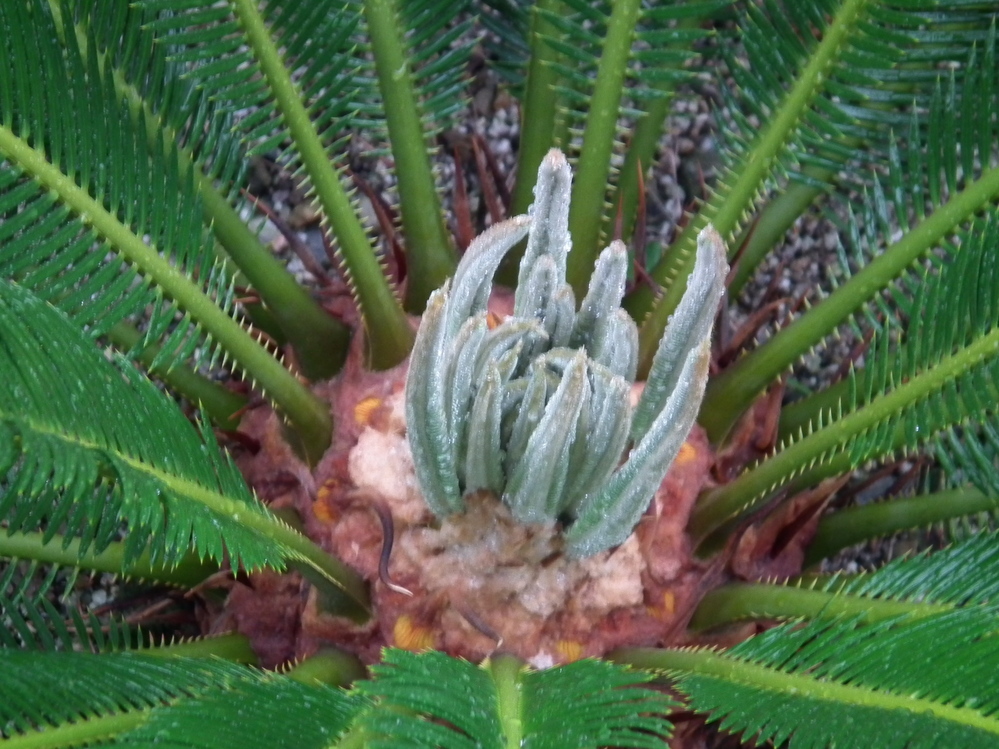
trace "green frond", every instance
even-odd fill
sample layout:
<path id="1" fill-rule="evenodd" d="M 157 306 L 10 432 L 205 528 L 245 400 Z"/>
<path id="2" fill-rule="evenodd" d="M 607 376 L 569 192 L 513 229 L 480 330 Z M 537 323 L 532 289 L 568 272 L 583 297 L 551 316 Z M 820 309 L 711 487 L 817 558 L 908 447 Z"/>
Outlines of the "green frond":
<path id="1" fill-rule="evenodd" d="M 527 12 L 522 27 L 525 34 L 524 44 L 527 48 L 526 69 L 517 72 L 524 77 L 524 91 L 520 96 L 521 122 L 531 124 L 521 132 L 517 158 L 517 180 L 512 192 L 511 211 L 516 215 L 525 213 L 533 201 L 534 187 L 529 176 L 536 174 L 546 154 L 565 134 L 565 124 L 559 113 L 560 105 L 555 89 L 559 82 L 559 74 L 555 67 L 559 60 L 559 54 L 545 41 L 549 36 L 557 34 L 551 16 L 565 10 L 561 0 L 538 0 Z M 504 270 L 504 282 L 512 283 L 515 256 Z"/>
<path id="2" fill-rule="evenodd" d="M 152 711 L 146 721 L 134 730 L 117 736 L 112 746 L 118 747 L 181 746 L 193 749 L 213 749 L 223 746 L 263 749 L 267 747 L 292 746 L 308 749 L 326 749 L 348 730 L 354 718 L 364 706 L 363 701 L 341 690 L 317 683 L 303 684 L 288 677 L 247 672 L 246 676 L 204 694 Z"/>
<path id="3" fill-rule="evenodd" d="M 480 24 L 488 34 L 484 37 L 483 43 L 493 61 L 491 66 L 518 94 L 522 92 L 526 76 L 526 69 L 531 58 L 528 40 L 533 4 L 527 0 L 482 0 L 478 9 Z"/>
<path id="4" fill-rule="evenodd" d="M 98 70 L 94 58 L 83 59 L 67 40 L 64 46 L 45 7 L 38 2 L 31 9 L 20 4 L 4 5 L 0 19 L 5 36 L 17 41 L 0 49 L 0 65 L 8 72 L 0 77 L 0 152 L 6 165 L 0 174 L 0 272 L 70 313 L 81 324 L 100 334 L 128 316 L 150 313 L 145 339 L 161 345 L 158 364 L 219 351 L 216 342 L 274 398 L 299 430 L 309 452 L 317 456 L 328 443 L 330 428 L 327 410 L 233 319 L 232 287 L 215 257 L 202 222 L 200 198 L 190 173 L 179 170 L 175 145 L 164 143 L 160 151 L 150 154 L 144 133 L 119 98 L 110 79 Z"/>
<path id="5" fill-rule="evenodd" d="M 67 617 L 55 606 L 56 588 L 69 592 L 73 589 L 78 570 L 52 565 L 44 569 L 39 562 L 12 558 L 8 558 L 0 569 L 0 620 L 5 624 L 0 629 L 0 649 L 12 648 L 36 650 L 85 650 L 95 652 L 126 649 L 133 646 L 139 633 L 116 616 L 102 617 L 90 611 L 70 610 Z"/>
<path id="6" fill-rule="evenodd" d="M 734 622 L 768 620 L 785 621 L 803 619 L 846 617 L 857 619 L 858 623 L 866 624 L 897 619 L 902 616 L 925 617 L 951 610 L 953 606 L 922 601 L 901 601 L 847 593 L 837 590 L 819 590 L 796 581 L 792 584 L 739 582 L 726 584 L 711 590 L 700 600 L 688 627 L 694 630 L 707 630 L 731 626 Z"/>
<path id="7" fill-rule="evenodd" d="M 671 289 L 675 279 L 688 274 L 695 235 L 710 220 L 727 240 L 741 228 L 772 179 L 784 173 L 799 170 L 817 183 L 827 182 L 863 152 L 876 162 L 886 162 L 892 133 L 906 130 L 910 121 L 907 110 L 927 111 L 934 93 L 928 85 L 940 60 L 966 60 L 974 44 L 988 41 L 995 9 L 938 8 L 938 3 L 908 3 L 904 9 L 895 9 L 890 3 L 835 0 L 788 3 L 773 1 L 761 5 L 747 3 L 746 46 L 752 65 L 745 66 L 735 59 L 729 60 L 739 93 L 726 112 L 733 118 L 734 130 L 746 133 L 746 147 L 732 149 L 737 154 L 713 194 L 651 274 L 668 289 L 665 297 L 653 305 L 652 293 L 643 290 L 632 299 L 628 310 L 641 316 L 653 310 L 643 324 L 643 362 L 648 363 L 652 344 L 678 300 L 678 290 Z M 969 75 L 958 82 L 980 90 L 985 81 Z M 748 106 L 753 118 L 739 114 Z M 925 31 L 931 17 L 933 32 Z M 818 177 L 808 169 L 823 171 Z"/>
<path id="8" fill-rule="evenodd" d="M 469 36 L 471 20 L 459 21 L 465 3 L 429 2 L 399 4 L 382 1 L 340 3 L 327 0 L 290 4 L 232 3 L 231 11 L 158 0 L 144 5 L 163 17 L 153 23 L 161 42 L 171 46 L 171 60 L 188 65 L 187 75 L 233 112 L 249 109 L 253 113 L 237 123 L 251 153 L 280 149 L 282 161 L 308 179 L 325 210 L 329 229 L 339 244 L 348 274 L 356 288 L 371 336 L 390 339 L 375 346 L 375 359 L 400 359 L 398 349 L 408 349 L 411 338 L 400 314 L 386 312 L 394 307 L 371 243 L 355 214 L 359 213 L 352 188 L 342 183 L 342 173 L 348 166 L 347 137 L 358 126 L 391 139 L 409 259 L 408 307 L 420 313 L 430 292 L 453 272 L 455 261 L 428 158 L 433 137 L 449 125 L 466 100 L 464 75 L 474 42 Z M 167 12 L 172 8 L 182 14 L 182 20 Z"/>
<path id="9" fill-rule="evenodd" d="M 660 692 L 639 688 L 651 675 L 596 661 L 580 661 L 558 668 L 533 672 L 511 657 L 501 656 L 481 667 L 435 652 L 416 654 L 398 650 L 388 650 L 382 663 L 372 668 L 373 680 L 359 683 L 357 691 L 377 701 L 375 708 L 362 715 L 358 724 L 368 736 L 368 747 L 446 747 L 450 749 L 485 747 L 492 749 L 515 746 L 544 749 L 574 746 L 644 747 L 658 749 L 671 730 L 664 714 L 672 702 Z"/>
<path id="10" fill-rule="evenodd" d="M 468 104 L 467 83 L 468 63 L 479 40 L 473 30 L 471 1 L 447 2 L 443 0 L 420 0 L 416 2 L 393 3 L 400 24 L 402 53 L 412 71 L 413 83 L 423 124 L 424 136 L 428 141 L 441 132 L 456 125 L 458 115 Z M 381 128 L 387 135 L 389 114 L 386 110 L 374 71 L 361 67 L 359 80 L 357 109 L 367 127 Z M 365 3 L 361 0 L 351 0 L 359 8 Z"/>
<path id="11" fill-rule="evenodd" d="M 669 674 L 694 711 L 705 712 L 722 727 L 753 739 L 790 747 L 953 747 L 991 746 L 997 743 L 996 652 L 992 646 L 998 622 L 994 605 L 999 539 L 994 532 L 973 537 L 941 551 L 898 559 L 871 574 L 829 580 L 823 592 L 762 585 L 733 587 L 753 589 L 758 613 L 773 617 L 793 599 L 761 610 L 765 587 L 776 597 L 783 591 L 805 602 L 811 622 L 794 621 L 768 631 L 724 652 L 631 650 L 618 653 L 616 659 L 641 667 L 660 669 Z M 711 593 L 718 600 L 726 596 L 724 587 Z M 742 597 L 743 589 L 729 592 Z"/>
<path id="12" fill-rule="evenodd" d="M 956 250 L 936 270 L 926 269 L 915 299 L 907 309 L 908 325 L 896 346 L 891 328 L 874 338 L 864 370 L 852 374 L 851 397 L 842 414 L 828 425 L 781 449 L 778 453 L 724 487 L 708 493 L 695 510 L 689 528 L 699 539 L 736 513 L 755 505 L 766 495 L 809 468 L 809 481 L 897 452 L 916 449 L 941 432 L 969 422 L 979 425 L 994 417 L 998 400 L 995 382 L 999 376 L 999 285 L 996 281 L 994 248 L 999 241 L 999 216 L 994 211 L 960 234 Z"/>
<path id="13" fill-rule="evenodd" d="M 218 428 L 227 430 L 237 428 L 240 416 L 249 398 L 228 388 L 221 382 L 182 363 L 169 363 L 153 368 L 153 364 L 161 361 L 161 348 L 156 344 L 150 344 L 140 348 L 143 333 L 132 323 L 118 323 L 107 333 L 107 340 L 116 350 L 130 352 L 139 349 L 136 359 L 150 375 L 161 381 L 175 393 L 191 403 L 197 404 Z"/>
<path id="14" fill-rule="evenodd" d="M 80 653 L 49 653 L 43 654 L 0 649 L 0 688 L 4 694 L 18 699 L 5 699 L 0 709 L 5 738 L 23 736 L 40 729 L 49 731 L 76 726 L 81 730 L 103 716 L 149 711 L 166 701 L 198 695 L 227 682 L 245 679 L 249 672 L 221 661 L 169 661 L 126 654 L 98 656 Z M 108 733 L 89 734 L 91 740 L 107 737 L 114 728 L 110 727 Z M 118 731 L 132 726 L 117 727 Z"/>
<path id="15" fill-rule="evenodd" d="M 154 38 L 154 45 L 166 51 L 167 61 L 177 66 L 190 87 L 204 92 L 217 104 L 224 102 L 229 112 L 249 111 L 249 115 L 230 124 L 237 128 L 251 155 L 279 150 L 291 169 L 299 167 L 301 155 L 288 147 L 291 134 L 268 84 L 260 62 L 247 45 L 247 34 L 231 4 L 211 5 L 174 0 L 145 0 L 137 5 L 145 14 L 145 27 Z M 360 21 L 356 13 L 332 14 L 330 4 L 311 2 L 269 8 L 268 24 L 280 28 L 286 49 L 303 65 L 300 89 L 307 102 L 321 107 L 316 125 L 317 131 L 338 137 L 343 133 L 337 119 L 349 115 L 348 103 L 353 96 L 350 77 L 353 68 L 349 56 L 351 37 Z M 327 88 L 330 96 L 320 104 L 315 98 Z"/>
<path id="16" fill-rule="evenodd" d="M 995 128 L 989 117 L 974 117 L 980 106 L 985 114 L 994 110 L 994 9 L 982 4 L 974 8 L 920 1 L 902 3 L 869 2 L 841 52 L 841 64 L 831 67 L 780 162 L 789 178 L 820 187 L 833 180 L 848 185 L 869 168 L 887 162 L 893 136 L 905 133 L 911 113 L 926 113 L 939 93 L 934 86 L 943 64 L 950 73 L 952 85 L 964 103 L 941 119 L 962 121 L 968 138 L 959 142 L 966 152 L 960 158 L 971 175 L 975 145 L 981 146 L 987 155 L 995 148 L 986 135 Z M 739 61 L 732 44 L 718 47 L 733 76 L 735 88 L 728 90 L 726 113 L 733 118 L 723 133 L 729 147 L 724 154 L 738 157 L 745 154 L 758 129 L 754 122 L 765 122 L 781 107 L 781 92 L 790 86 L 792 74 L 815 48 L 816 39 L 800 32 L 810 24 L 820 25 L 840 9 L 842 1 L 791 3 L 769 2 L 759 9 L 747 4 L 746 24 L 740 31 L 749 65 Z M 934 129 L 944 124 L 922 116 L 922 126 L 932 142 Z M 993 64 L 976 65 L 975 55 L 989 57 Z"/>
<path id="17" fill-rule="evenodd" d="M 4 8 L 1 18 L 5 36 L 18 41 L 4 47 L 0 63 L 5 71 L 0 99 L 0 150 L 7 164 L 0 179 L 0 209 L 3 215 L 1 268 L 5 276 L 15 278 L 101 334 L 125 317 L 152 305 L 158 332 L 177 313 L 177 306 L 164 300 L 155 269 L 142 266 L 143 257 L 130 255 L 127 248 L 110 245 L 108 234 L 116 228 L 137 238 L 148 235 L 150 245 L 170 254 L 174 265 L 202 282 L 218 275 L 201 219 L 200 203 L 191 181 L 178 173 L 175 156 L 168 147 L 150 156 L 109 81 L 70 48 L 62 50 L 54 23 L 39 3 L 31 10 L 17 3 Z M 220 278 L 217 303 L 224 308 L 230 305 L 226 285 Z M 103 229 L 105 222 L 90 211 L 103 207 L 113 228 Z M 140 264 L 138 274 L 125 272 L 124 264 Z M 105 255 L 117 255 L 117 262 L 107 263 Z M 36 61 L 29 71 L 28 60 Z M 144 275 L 145 283 L 135 284 Z"/>
<path id="18" fill-rule="evenodd" d="M 78 653 L 48 653 L 41 657 L 34 653 L 0 650 L 0 693 L 6 695 L 0 710 L 4 738 L 10 746 L 33 745 L 43 737 L 47 746 L 67 747 L 86 743 L 92 746 L 218 746 L 271 747 L 275 746 L 326 747 L 343 732 L 363 703 L 339 690 L 317 685 L 304 685 L 285 677 L 265 674 L 219 660 L 151 657 L 128 653 L 97 656 Z"/>
<path id="19" fill-rule="evenodd" d="M 999 421 L 994 414 L 990 419 L 976 423 L 963 423 L 944 432 L 937 438 L 934 451 L 951 484 L 957 485 L 969 483 L 988 496 L 999 497 Z"/>
<path id="20" fill-rule="evenodd" d="M 353 78 L 357 62 L 351 57 L 360 16 L 332 0 L 290 4 L 269 3 L 262 9 L 255 0 L 236 0 L 221 6 L 186 3 L 182 0 L 149 0 L 140 5 L 157 17 L 149 23 L 159 43 L 169 46 L 169 59 L 185 66 L 184 75 L 231 111 L 249 110 L 237 124 L 250 154 L 279 150 L 287 164 L 305 178 L 324 212 L 324 227 L 332 234 L 344 264 L 343 270 L 361 310 L 369 340 L 370 359 L 377 368 L 393 366 L 408 354 L 413 335 L 394 289 L 389 285 L 342 173 L 352 104 L 358 100 Z"/>
<path id="21" fill-rule="evenodd" d="M 878 394 L 901 389 L 931 369 L 945 367 L 948 361 L 962 359 L 978 346 L 994 338 L 999 320 L 999 270 L 994 249 L 999 241 L 999 214 L 992 212 L 983 220 L 976 221 L 959 238 L 958 247 L 935 272 L 927 271 L 909 310 L 907 326 L 898 347 L 891 346 L 891 329 L 875 338 L 865 369 L 854 372 L 851 390 L 856 393 L 854 409 L 869 405 Z M 950 377 L 924 396 L 884 419 L 858 437 L 850 446 L 851 459 L 858 463 L 872 456 L 885 454 L 901 445 L 911 448 L 943 430 L 968 421 L 978 422 L 996 414 L 999 392 L 996 387 L 997 365 L 995 354 L 986 352 L 980 360 L 966 359 L 954 369 Z"/>
<path id="22" fill-rule="evenodd" d="M 237 283 L 249 282 L 275 317 L 295 349 L 296 358 L 304 374 L 312 379 L 327 378 L 337 370 L 346 352 L 347 329 L 321 309 L 239 216 L 250 209 L 245 193 L 240 192 L 248 164 L 243 141 L 233 121 L 237 114 L 225 107 L 226 102 L 212 98 L 208 89 L 196 87 L 184 74 L 184 65 L 169 58 L 169 46 L 157 43 L 150 24 L 156 15 L 134 4 L 112 4 L 91 0 L 48 0 L 67 46 L 76 45 L 112 83 L 120 99 L 125 101 L 135 119 L 143 124 L 148 149 L 155 154 L 166 143 L 177 144 L 178 172 L 191 174 L 201 197 L 203 220 L 242 274 Z"/>
<path id="23" fill-rule="evenodd" d="M 235 199 L 234 191 L 241 182 L 248 163 L 243 154 L 240 141 L 234 132 L 233 114 L 220 108 L 219 102 L 209 98 L 207 89 L 199 89 L 194 81 L 183 76 L 183 66 L 168 57 L 169 47 L 156 43 L 151 23 L 156 15 L 138 4 L 109 4 L 94 0 L 50 0 L 49 4 L 67 46 L 79 48 L 84 57 L 92 58 L 103 74 L 113 79 L 117 91 L 129 104 L 136 116 L 153 115 L 156 124 L 146 122 L 155 134 L 177 143 L 208 179 L 217 181 L 228 199 Z"/>
<path id="24" fill-rule="evenodd" d="M 712 2 L 644 4 L 638 0 L 613 3 L 593 3 L 580 0 L 563 0 L 558 8 L 538 7 L 540 30 L 545 34 L 541 41 L 553 50 L 551 67 L 558 77 L 554 90 L 548 95 L 562 107 L 559 138 L 553 133 L 529 134 L 524 138 L 547 137 L 549 146 L 555 146 L 578 158 L 570 224 L 576 248 L 570 260 L 568 279 L 578 295 L 583 291 L 600 247 L 609 239 L 600 235 L 608 214 L 612 214 L 617 206 L 606 206 L 610 199 L 611 154 L 625 152 L 621 129 L 624 117 L 640 117 L 654 102 L 668 96 L 678 83 L 693 76 L 684 65 L 697 54 L 692 43 L 706 34 L 698 28 L 678 25 L 678 19 L 704 16 L 727 3 Z M 535 168 L 521 161 L 519 169 Z"/>
<path id="25" fill-rule="evenodd" d="M 985 54 L 972 53 L 964 78 L 969 82 L 989 80 L 988 85 L 973 83 L 959 90 L 952 75 L 944 95 L 938 87 L 926 111 L 912 112 L 904 139 L 889 138 L 886 157 L 887 169 L 868 178 L 859 207 L 855 197 L 844 208 L 843 202 L 833 201 L 828 214 L 850 240 L 846 279 L 828 296 L 712 381 L 700 422 L 717 439 L 758 394 L 798 358 L 845 323 L 855 328 L 863 339 L 865 329 L 878 329 L 884 321 L 897 320 L 895 298 L 906 296 L 919 281 L 920 263 L 941 243 L 947 243 L 959 226 L 999 196 L 999 169 L 990 166 L 996 157 L 990 114 L 999 108 L 999 87 L 994 85 L 995 65 L 994 44 L 990 42 Z M 956 118 L 968 105 L 983 113 L 985 124 Z"/>
<path id="26" fill-rule="evenodd" d="M 580 295 L 599 248 L 609 240 L 608 232 L 617 210 L 623 210 L 626 240 L 633 220 L 636 170 L 647 171 L 666 115 L 665 105 L 678 83 L 694 75 L 686 65 L 697 53 L 693 43 L 707 34 L 698 22 L 729 4 L 729 0 L 676 3 L 590 3 L 573 0 L 544 0 L 533 7 L 528 24 L 527 14 L 499 9 L 498 17 L 510 16 L 515 21 L 499 25 L 506 38 L 520 29 L 527 40 L 510 46 L 515 50 L 529 48 L 529 55 L 519 60 L 499 53 L 527 84 L 522 98 L 523 121 L 531 124 L 521 135 L 517 183 L 514 193 L 514 210 L 523 211 L 530 201 L 529 182 L 547 150 L 557 146 L 578 160 L 579 177 L 574 198 L 573 231 L 578 246 L 571 262 L 570 281 Z M 626 172 L 614 190 L 610 185 L 618 174 L 611 166 L 611 155 L 625 155 Z"/>
<path id="27" fill-rule="evenodd" d="M 722 728 L 756 741 L 798 749 L 823 747 L 909 749 L 945 746 L 966 749 L 995 745 L 999 739 L 999 671 L 999 653 L 993 645 L 997 621 L 993 610 L 969 608 L 915 620 L 904 618 L 864 626 L 850 620 L 819 620 L 776 627 L 725 652 L 695 651 L 626 651 L 620 657 L 642 667 L 661 668 L 670 675 L 692 709 L 705 713 Z"/>
<path id="28" fill-rule="evenodd" d="M 632 670 L 624 671 L 607 662 L 584 660 L 558 668 L 526 673 L 522 679 L 522 698 L 531 711 L 524 718 L 525 745 L 534 749 L 557 749 L 565 745 L 585 746 L 596 745 L 659 748 L 672 730 L 665 713 L 675 704 L 669 696 L 657 691 L 637 687 L 648 681 L 648 674 Z M 499 682 L 502 672 L 494 666 L 494 680 Z"/>
<path id="29" fill-rule="evenodd" d="M 152 562 L 168 566 L 179 561 L 191 546 L 220 563 L 228 551 L 234 566 L 281 568 L 287 558 L 309 563 L 363 605 L 367 595 L 356 576 L 273 516 L 250 493 L 234 464 L 221 452 L 210 430 L 196 431 L 172 401 L 125 361 L 109 362 L 64 315 L 19 286 L 0 281 L 0 366 L 6 386 L 0 394 L 0 429 L 5 490 L 0 501 L 0 512 L 8 532 L 44 531 L 46 541 L 59 532 L 80 538 L 81 551 L 101 551 L 116 537 L 123 519 L 129 524 L 124 563 L 126 568 L 148 548 Z"/>
<path id="30" fill-rule="evenodd" d="M 702 18 L 730 4 L 724 0 L 700 0 L 692 3 L 641 3 L 636 7 L 637 15 L 630 34 L 632 42 L 626 52 L 625 62 L 627 99 L 623 99 L 615 116 L 632 115 L 644 109 L 643 103 L 664 96 L 668 88 L 693 77 L 693 73 L 684 66 L 697 55 L 692 44 L 706 35 L 702 30 L 678 27 L 677 21 L 692 17 Z M 564 0 L 561 12 L 545 9 L 540 12 L 551 22 L 553 30 L 544 37 L 545 42 L 560 53 L 560 62 L 556 64 L 562 82 L 556 90 L 570 109 L 565 113 L 571 130 L 580 131 L 587 117 L 587 102 L 594 89 L 604 45 L 612 21 L 613 3 L 591 3 L 580 0 Z"/>
<path id="31" fill-rule="evenodd" d="M 979 85 L 966 66 L 954 67 L 954 60 L 965 60 L 975 46 L 984 47 L 989 41 L 996 10 L 982 3 L 975 7 L 920 1 L 900 3 L 868 2 L 840 53 L 841 64 L 830 68 L 816 99 L 804 115 L 795 142 L 783 158 L 790 177 L 808 182 L 814 179 L 800 169 L 806 166 L 829 171 L 834 177 L 847 162 L 859 159 L 861 167 L 884 162 L 892 133 L 906 128 L 909 110 L 925 111 L 934 95 L 933 84 L 943 63 L 972 89 Z M 772 0 L 761 7 L 748 4 L 739 32 L 749 64 L 740 61 L 732 44 L 718 47 L 734 79 L 726 111 L 734 118 L 724 137 L 730 139 L 730 154 L 744 153 L 756 132 L 751 117 L 763 123 L 781 107 L 782 92 L 790 86 L 795 72 L 816 48 L 817 39 L 801 29 L 821 27 L 844 5 L 841 0 L 785 3 Z"/>
<path id="32" fill-rule="evenodd" d="M 999 536 L 994 532 L 983 532 L 941 550 L 893 560 L 873 574 L 860 575 L 846 581 L 834 579 L 827 588 L 850 594 L 902 601 L 935 602 L 961 606 L 987 604 L 996 600 L 999 589 Z"/>

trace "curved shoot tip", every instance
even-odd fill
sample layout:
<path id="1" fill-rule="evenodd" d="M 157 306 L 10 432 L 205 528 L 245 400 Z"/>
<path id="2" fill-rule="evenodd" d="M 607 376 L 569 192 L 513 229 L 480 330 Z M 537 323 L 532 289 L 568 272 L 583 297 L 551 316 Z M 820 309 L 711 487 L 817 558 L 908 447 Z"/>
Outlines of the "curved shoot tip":
<path id="1" fill-rule="evenodd" d="M 541 169 L 557 170 L 568 169 L 568 162 L 563 152 L 557 148 L 551 148 L 542 161 Z"/>
<path id="2" fill-rule="evenodd" d="M 688 285 L 693 282 L 693 278 L 699 275 L 698 271 L 700 266 L 702 275 L 704 266 L 710 264 L 713 271 L 710 275 L 713 279 L 717 279 L 722 288 L 729 269 L 727 262 L 727 254 L 724 241 L 713 225 L 709 224 L 702 229 L 697 238 L 697 251 L 695 259 L 695 270 Z"/>

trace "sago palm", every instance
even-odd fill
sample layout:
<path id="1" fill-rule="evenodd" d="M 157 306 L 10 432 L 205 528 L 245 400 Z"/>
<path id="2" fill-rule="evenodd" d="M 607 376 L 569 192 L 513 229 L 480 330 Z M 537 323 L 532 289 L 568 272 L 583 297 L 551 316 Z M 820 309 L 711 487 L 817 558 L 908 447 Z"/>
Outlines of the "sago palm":
<path id="1" fill-rule="evenodd" d="M 952 0 L 461 1 L 341 0 L 337 2 L 13 0 L 0 4 L 0 556 L 0 739 L 5 745 L 364 746 L 700 746 L 709 722 L 749 743 L 795 746 L 972 747 L 999 745 L 995 596 L 999 541 L 989 528 L 999 489 L 999 169 L 995 166 L 999 108 L 993 3 Z M 448 230 L 437 140 L 469 107 L 468 69 L 474 52 L 517 98 L 521 133 L 509 199 L 463 252 Z M 842 268 L 763 342 L 723 351 L 715 322 L 800 215 L 814 205 L 839 226 Z M 723 167 L 665 246 L 644 243 L 645 183 L 673 102 L 709 80 L 721 91 L 715 114 Z M 335 276 L 321 292 L 299 286 L 253 230 L 247 165 L 264 154 L 292 174 L 318 208 Z M 192 591 L 205 638 L 167 644 L 118 616 L 57 606 L 84 569 Z M 817 563 L 857 541 L 929 525 L 946 527 L 952 545 L 861 575 L 820 576 Z M 780 405 L 798 360 L 848 330 L 861 342 L 843 380 Z M 371 226 L 360 209 L 350 155 L 360 134 L 392 168 L 394 204 Z M 855 470 L 918 455 L 919 490 L 843 508 Z M 454 207 L 465 225 L 468 199 L 458 187 Z"/>

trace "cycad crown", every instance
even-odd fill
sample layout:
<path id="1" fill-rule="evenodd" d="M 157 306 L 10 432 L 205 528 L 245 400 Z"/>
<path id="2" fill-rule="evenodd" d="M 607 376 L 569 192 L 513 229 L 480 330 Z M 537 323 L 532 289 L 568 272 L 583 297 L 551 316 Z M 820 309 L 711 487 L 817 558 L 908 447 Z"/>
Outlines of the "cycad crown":
<path id="1" fill-rule="evenodd" d="M 699 408 L 707 378 L 711 329 L 727 270 L 723 242 L 710 226 L 699 237 L 696 265 L 683 300 L 661 340 L 646 388 L 633 414 L 628 398 L 636 375 L 638 340 L 636 325 L 620 307 L 628 269 L 627 248 L 617 240 L 600 254 L 586 295 L 577 311 L 574 293 L 566 281 L 566 257 L 571 245 L 568 229 L 571 171 L 562 153 L 553 149 L 540 166 L 531 215 L 512 218 L 483 233 L 469 248 L 451 281 L 431 296 L 414 348 L 407 385 L 407 425 L 417 476 L 426 501 L 439 517 L 463 511 L 465 494 L 485 489 L 498 494 L 522 523 L 570 520 L 566 548 L 572 556 L 587 556 L 622 542 L 631 532 L 690 431 Z M 505 254 L 526 235 L 529 239 L 520 268 L 513 315 L 490 328 L 487 308 L 494 275 Z"/>

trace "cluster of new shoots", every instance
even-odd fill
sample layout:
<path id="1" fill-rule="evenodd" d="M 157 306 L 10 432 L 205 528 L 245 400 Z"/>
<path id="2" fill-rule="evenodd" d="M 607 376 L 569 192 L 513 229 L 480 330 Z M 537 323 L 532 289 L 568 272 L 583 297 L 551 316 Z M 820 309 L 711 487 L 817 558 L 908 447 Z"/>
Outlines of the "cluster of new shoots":
<path id="1" fill-rule="evenodd" d="M 634 321 L 621 308 L 629 262 L 625 244 L 615 240 L 598 258 L 587 293 L 578 309 L 566 275 L 571 171 L 562 153 L 553 149 L 541 163 L 531 214 L 508 219 L 483 233 L 469 247 L 452 279 L 430 297 L 413 349 L 406 389 L 406 418 L 417 478 L 428 505 L 439 518 L 462 512 L 467 494 L 486 489 L 501 498 L 517 520 L 526 523 L 564 522 L 567 554 L 585 557 L 623 542 L 631 533 L 687 437 L 697 415 L 707 381 L 711 328 L 728 273 L 722 239 L 708 226 L 699 237 L 695 267 L 684 296 L 660 342 L 644 391 L 634 410 L 629 399 L 636 375 L 638 334 Z M 495 274 L 505 254 L 527 235 L 528 240 L 520 269 L 512 316 L 493 326 L 487 310 Z"/>

